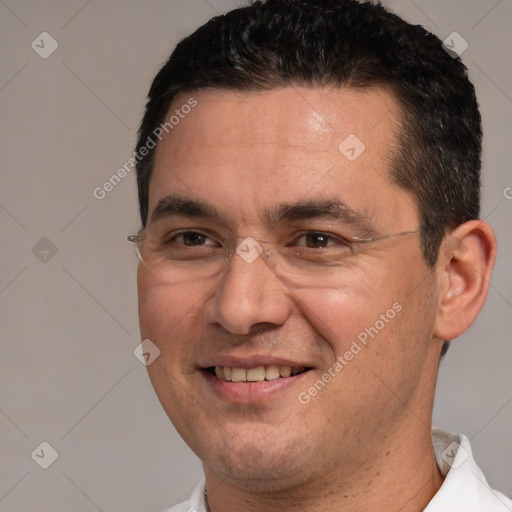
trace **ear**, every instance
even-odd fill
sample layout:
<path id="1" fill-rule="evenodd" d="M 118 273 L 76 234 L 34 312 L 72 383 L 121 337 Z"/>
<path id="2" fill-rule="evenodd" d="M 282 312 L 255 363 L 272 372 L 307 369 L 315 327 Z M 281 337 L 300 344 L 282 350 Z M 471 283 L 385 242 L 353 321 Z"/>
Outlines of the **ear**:
<path id="1" fill-rule="evenodd" d="M 441 247 L 437 264 L 438 280 L 438 301 L 434 335 L 443 340 L 451 340 L 462 334 L 473 323 L 480 311 L 486 299 L 492 272 L 496 257 L 496 240 L 492 228 L 483 220 L 474 220 L 463 224 L 447 235 Z"/>

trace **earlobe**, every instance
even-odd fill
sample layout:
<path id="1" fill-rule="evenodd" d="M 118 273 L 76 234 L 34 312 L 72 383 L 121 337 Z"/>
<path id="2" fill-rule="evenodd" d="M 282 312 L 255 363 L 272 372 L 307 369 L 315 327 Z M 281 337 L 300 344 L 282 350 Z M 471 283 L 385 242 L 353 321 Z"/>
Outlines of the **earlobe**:
<path id="1" fill-rule="evenodd" d="M 464 223 L 447 235 L 441 247 L 437 265 L 438 279 L 438 301 L 434 335 L 444 340 L 451 340 L 462 334 L 473 323 L 480 311 L 486 299 L 496 256 L 496 240 L 492 229 L 485 221 L 475 220 Z"/>

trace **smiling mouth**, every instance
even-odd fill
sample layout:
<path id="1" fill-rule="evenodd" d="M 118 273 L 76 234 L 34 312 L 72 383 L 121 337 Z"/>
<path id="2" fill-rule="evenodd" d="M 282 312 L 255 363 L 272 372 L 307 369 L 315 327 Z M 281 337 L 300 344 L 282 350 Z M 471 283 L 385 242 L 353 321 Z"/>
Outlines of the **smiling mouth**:
<path id="1" fill-rule="evenodd" d="M 209 373 L 217 377 L 217 379 L 230 382 L 253 382 L 270 381 L 279 379 L 292 377 L 309 371 L 312 368 L 270 365 L 268 366 L 260 366 L 253 368 L 239 368 L 219 366 L 214 366 L 204 369 Z"/>

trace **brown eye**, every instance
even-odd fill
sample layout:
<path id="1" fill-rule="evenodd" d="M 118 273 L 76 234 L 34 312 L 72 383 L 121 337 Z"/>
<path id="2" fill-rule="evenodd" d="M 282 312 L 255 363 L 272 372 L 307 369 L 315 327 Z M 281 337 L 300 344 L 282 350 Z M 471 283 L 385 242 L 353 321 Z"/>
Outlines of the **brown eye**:
<path id="1" fill-rule="evenodd" d="M 330 237 L 324 234 L 320 233 L 310 233 L 305 235 L 306 239 L 306 243 L 307 247 L 312 248 L 322 248 L 328 246 L 329 241 Z"/>
<path id="2" fill-rule="evenodd" d="M 210 239 L 205 235 L 197 232 L 191 231 L 183 232 L 176 235 L 171 238 L 170 241 L 175 243 L 181 245 L 192 247 L 206 245 Z M 211 240 L 209 245 L 212 245 Z"/>
<path id="3" fill-rule="evenodd" d="M 331 235 L 321 232 L 309 232 L 301 235 L 297 240 L 296 245 L 302 247 L 314 249 L 320 249 L 338 244 L 342 241 L 337 239 L 336 239 Z"/>
<path id="4" fill-rule="evenodd" d="M 344 249 L 351 248 L 351 243 L 344 238 L 323 232 L 316 232 L 313 231 L 309 232 L 305 232 L 298 237 L 292 245 L 304 249 L 319 249 L 330 248 L 339 250 Z"/>

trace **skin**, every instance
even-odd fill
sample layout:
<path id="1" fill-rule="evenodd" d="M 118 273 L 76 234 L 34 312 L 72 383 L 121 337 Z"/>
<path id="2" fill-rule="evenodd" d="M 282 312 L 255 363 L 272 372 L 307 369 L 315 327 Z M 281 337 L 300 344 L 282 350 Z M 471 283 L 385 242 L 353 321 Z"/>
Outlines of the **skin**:
<path id="1" fill-rule="evenodd" d="M 311 286 L 294 287 L 274 271 L 263 256 L 249 264 L 235 253 L 222 272 L 203 279 L 193 279 L 187 268 L 171 283 L 141 264 L 138 271 L 139 313 L 142 338 L 152 340 L 162 353 L 147 369 L 155 391 L 176 429 L 204 464 L 210 511 L 413 511 L 423 510 L 443 482 L 434 459 L 430 432 L 434 391 L 443 339 L 454 339 L 471 324 L 484 302 L 495 255 L 495 240 L 489 225 L 474 220 L 459 227 L 445 239 L 435 269 L 426 266 L 417 234 L 368 244 L 322 281 L 312 273 Z M 193 93 L 199 105 L 159 143 L 149 193 L 149 218 L 161 199 L 171 194 L 205 202 L 219 210 L 220 219 L 173 218 L 173 227 L 200 228 L 237 237 L 271 238 L 277 245 L 292 240 L 297 226 L 271 224 L 264 213 L 280 204 L 337 198 L 362 215 L 377 235 L 419 229 L 419 217 L 415 196 L 390 182 L 388 169 L 396 132 L 400 129 L 400 108 L 390 92 L 375 88 L 366 90 L 288 87 L 260 93 L 238 93 L 218 90 Z M 266 397 L 258 394 L 242 401 L 228 400 L 216 391 L 200 368 L 220 357 L 243 359 L 258 356 L 287 358 L 313 368 L 287 387 Z M 308 390 L 350 347 L 359 334 L 372 325 L 397 302 L 402 308 L 307 405 L 299 402 L 298 394 Z M 303 219 L 298 228 L 345 235 L 348 227 L 333 219 Z M 350 134 L 356 134 L 367 148 L 355 161 L 349 161 L 337 147 Z M 186 102 L 188 94 L 175 98 L 171 110 Z"/>

